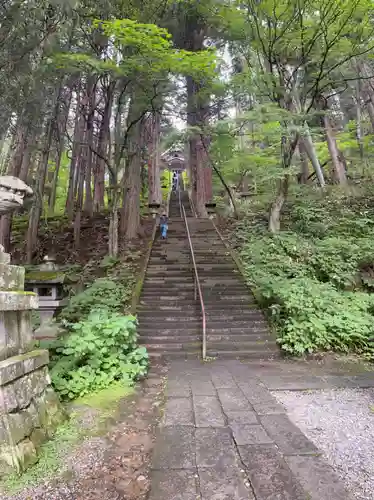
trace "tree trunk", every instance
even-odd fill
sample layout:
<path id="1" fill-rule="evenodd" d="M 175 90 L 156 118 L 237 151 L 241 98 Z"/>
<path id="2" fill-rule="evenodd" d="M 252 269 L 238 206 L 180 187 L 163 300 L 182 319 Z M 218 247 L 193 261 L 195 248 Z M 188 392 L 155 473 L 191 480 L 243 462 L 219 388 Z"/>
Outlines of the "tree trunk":
<path id="1" fill-rule="evenodd" d="M 336 141 L 329 117 L 326 113 L 323 118 L 324 122 L 326 138 L 327 143 L 330 155 L 332 162 L 332 171 L 331 173 L 333 181 L 342 185 L 346 185 L 347 181 L 344 163 L 341 160 L 341 153 L 339 153 Z"/>
<path id="2" fill-rule="evenodd" d="M 52 187 L 49 202 L 49 209 L 51 214 L 54 213 L 56 201 L 58 183 L 62 157 L 64 152 L 65 140 L 65 133 L 68 121 L 69 113 L 71 104 L 73 87 L 76 80 L 72 78 L 68 83 L 67 87 L 62 96 L 61 102 L 62 108 L 59 113 L 57 118 L 56 133 L 57 134 L 56 141 L 56 164 L 52 182 Z"/>
<path id="3" fill-rule="evenodd" d="M 124 204 L 123 217 L 121 221 L 121 233 L 127 241 L 137 237 L 140 224 L 140 200 L 141 178 L 141 155 L 142 121 L 138 121 L 134 128 L 129 140 L 128 153 L 128 163 L 125 172 Z"/>
<path id="4" fill-rule="evenodd" d="M 117 257 L 118 253 L 118 235 L 119 231 L 118 222 L 118 217 L 119 191 L 114 187 L 112 198 L 111 210 L 109 224 L 109 233 L 108 244 L 109 248 L 108 248 L 110 256 Z"/>
<path id="5" fill-rule="evenodd" d="M 93 162 L 94 124 L 94 117 L 96 105 L 95 82 L 95 77 L 89 77 L 87 84 L 87 96 L 88 106 L 86 120 L 86 127 L 87 131 L 86 136 L 87 141 L 86 146 L 87 151 L 86 154 L 87 162 L 86 160 L 85 183 L 85 188 L 84 211 L 92 217 L 93 212 L 92 181 L 92 166 Z"/>
<path id="6" fill-rule="evenodd" d="M 84 189 L 85 172 L 86 168 L 86 164 L 87 156 L 86 158 L 87 149 L 83 147 L 82 153 L 78 161 L 77 170 L 78 168 L 77 175 L 78 180 L 77 185 L 77 198 L 75 206 L 74 229 L 74 249 L 77 250 L 80 248 L 80 242 L 81 222 L 83 205 Z"/>
<path id="7" fill-rule="evenodd" d="M 24 156 L 28 146 L 27 141 L 29 133 L 29 129 L 23 114 L 18 119 L 16 127 L 16 131 L 12 143 L 10 161 L 7 170 L 7 175 L 12 175 L 16 177 L 19 177 Z M 10 252 L 11 223 L 12 225 L 12 214 L 6 214 L 1 217 L 0 227 L 1 243 L 3 245 L 6 252 Z"/>
<path id="8" fill-rule="evenodd" d="M 285 173 L 283 177 L 278 182 L 278 189 L 276 198 L 270 208 L 268 230 L 274 233 L 280 231 L 280 223 L 282 210 L 288 194 L 289 180 L 289 174 Z M 285 170 L 289 168 L 291 164 L 294 153 L 300 139 L 299 134 L 295 135 L 294 139 L 290 143 L 285 133 L 282 138 L 282 168 Z"/>
<path id="9" fill-rule="evenodd" d="M 39 223 L 43 208 L 43 201 L 44 189 L 48 168 L 48 162 L 52 139 L 53 128 L 54 124 L 55 116 L 48 120 L 45 137 L 45 141 L 41 159 L 38 166 L 36 183 L 34 193 L 34 201 L 30 212 L 30 216 L 27 234 L 26 247 L 26 256 L 28 265 L 32 263 L 33 255 L 36 249 Z"/>
<path id="10" fill-rule="evenodd" d="M 69 172 L 69 181 L 66 202 L 66 209 L 69 220 L 73 220 L 74 208 L 74 204 L 78 174 L 78 164 L 81 153 L 84 130 L 84 117 L 82 112 L 81 99 L 81 92 L 79 88 L 77 90 L 77 102 L 75 114 L 75 121 L 73 141 L 72 154 Z"/>
<path id="11" fill-rule="evenodd" d="M 269 218 L 268 228 L 270 232 L 275 233 L 279 232 L 280 230 L 281 213 L 288 194 L 289 180 L 289 176 L 287 173 L 283 178 L 278 181 L 278 189 L 276 197 L 271 207 Z"/>
<path id="12" fill-rule="evenodd" d="M 371 124 L 374 133 L 374 79 L 369 77 L 374 73 L 372 71 L 365 62 L 359 62 L 357 65 L 357 71 L 359 76 L 363 76 L 364 78 L 362 85 L 362 93 Z"/>
<path id="13" fill-rule="evenodd" d="M 95 174 L 94 185 L 94 211 L 99 212 L 104 206 L 105 184 L 105 166 L 106 168 L 105 159 L 110 160 L 108 144 L 110 139 L 110 123 L 114 94 L 115 83 L 112 82 L 107 89 L 104 111 L 100 126 L 97 149 Z"/>
<path id="14" fill-rule="evenodd" d="M 306 184 L 308 183 L 309 173 L 309 165 L 307 156 L 304 144 L 302 138 L 300 138 L 298 144 L 298 148 L 299 152 L 301 169 L 300 168 L 299 182 L 302 184 Z"/>
<path id="15" fill-rule="evenodd" d="M 189 164 L 191 175 L 191 189 L 193 201 L 198 217 L 206 217 L 207 213 L 205 205 L 205 191 L 203 165 L 203 151 L 204 149 L 199 132 L 195 131 L 189 140 Z M 191 77 L 187 77 L 187 124 L 192 127 L 203 127 L 203 107 L 198 101 L 197 95 L 199 90 L 199 86 Z"/>
<path id="16" fill-rule="evenodd" d="M 161 194 L 160 171 L 160 148 L 159 144 L 160 140 L 160 116 L 159 112 L 155 112 L 152 117 L 152 127 L 151 150 L 151 155 L 149 169 L 149 183 L 148 187 L 149 191 L 149 203 L 161 203 Z"/>
<path id="17" fill-rule="evenodd" d="M 324 177 L 314 146 L 312 138 L 310 132 L 309 127 L 305 121 L 304 127 L 304 131 L 303 142 L 305 150 L 309 158 L 316 173 L 317 178 L 321 187 L 324 188 L 325 186 L 325 181 Z"/>

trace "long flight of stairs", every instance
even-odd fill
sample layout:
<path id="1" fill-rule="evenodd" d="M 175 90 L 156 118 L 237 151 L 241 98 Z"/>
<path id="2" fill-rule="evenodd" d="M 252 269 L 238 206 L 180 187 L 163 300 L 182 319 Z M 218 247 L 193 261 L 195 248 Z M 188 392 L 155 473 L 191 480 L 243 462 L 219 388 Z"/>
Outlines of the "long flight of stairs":
<path id="1" fill-rule="evenodd" d="M 194 219 L 188 222 L 200 281 L 205 305 L 207 325 L 207 355 L 214 357 L 241 357 L 260 359 L 267 359 L 279 356 L 279 348 L 275 340 L 270 334 L 267 322 L 244 281 L 233 260 L 230 253 L 216 231 L 212 222 L 208 219 Z"/>
<path id="2" fill-rule="evenodd" d="M 202 322 L 200 303 L 194 300 L 194 277 L 186 229 L 180 211 L 179 196 L 185 209 L 194 250 L 205 305 L 207 325 L 207 356 L 222 357 L 244 357 L 258 359 L 268 359 L 279 355 L 279 350 L 274 339 L 270 336 L 268 326 L 262 313 L 258 308 L 252 295 L 245 284 L 224 244 L 209 219 L 194 219 L 189 201 L 188 192 L 171 193 L 169 209 L 169 228 L 167 241 L 162 241 L 158 236 L 154 242 L 148 266 L 138 309 L 139 330 L 141 343 L 147 346 L 150 355 L 179 356 L 197 356 L 201 354 Z"/>
<path id="3" fill-rule="evenodd" d="M 201 351 L 201 313 L 194 299 L 194 284 L 187 235 L 184 222 L 180 214 L 179 199 L 178 192 L 171 194 L 169 209 L 169 222 L 168 237 L 166 241 L 161 240 L 158 234 L 153 245 L 138 308 L 139 333 L 141 344 L 146 345 L 150 355 L 185 356 L 198 356 Z M 187 193 L 180 193 L 186 212 L 192 215 Z"/>

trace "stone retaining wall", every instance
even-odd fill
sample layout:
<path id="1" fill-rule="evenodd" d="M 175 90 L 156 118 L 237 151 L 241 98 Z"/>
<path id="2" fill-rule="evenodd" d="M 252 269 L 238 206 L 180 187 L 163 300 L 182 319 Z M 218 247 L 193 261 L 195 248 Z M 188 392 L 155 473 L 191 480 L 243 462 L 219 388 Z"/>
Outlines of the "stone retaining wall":
<path id="1" fill-rule="evenodd" d="M 4 253 L 0 247 L 0 476 L 11 471 L 20 472 L 37 461 L 38 450 L 43 442 L 51 437 L 57 426 L 66 418 L 57 396 L 52 388 L 48 370 L 49 355 L 47 350 L 32 350 L 33 344 L 31 321 L 31 309 L 38 309 L 38 299 L 35 293 L 24 292 L 24 269 L 10 265 L 9 255 Z"/>
<path id="2" fill-rule="evenodd" d="M 48 371 L 48 351 L 41 350 L 11 358 L 5 362 L 0 362 L 0 475 L 15 470 L 19 472 L 37 461 L 37 451 L 41 444 L 52 435 L 56 428 L 65 418 L 60 403 L 52 387 Z"/>

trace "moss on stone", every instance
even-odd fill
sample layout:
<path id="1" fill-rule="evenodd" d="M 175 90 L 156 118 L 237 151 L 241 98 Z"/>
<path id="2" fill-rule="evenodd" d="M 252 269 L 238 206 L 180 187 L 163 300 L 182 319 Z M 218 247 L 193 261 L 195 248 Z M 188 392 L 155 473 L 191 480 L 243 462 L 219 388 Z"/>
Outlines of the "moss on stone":
<path id="1" fill-rule="evenodd" d="M 63 278 L 65 277 L 65 273 L 60 270 L 45 271 L 41 270 L 39 271 L 35 271 L 27 272 L 25 276 L 26 281 L 27 280 L 36 281 L 46 281 L 55 280 L 59 278 Z"/>

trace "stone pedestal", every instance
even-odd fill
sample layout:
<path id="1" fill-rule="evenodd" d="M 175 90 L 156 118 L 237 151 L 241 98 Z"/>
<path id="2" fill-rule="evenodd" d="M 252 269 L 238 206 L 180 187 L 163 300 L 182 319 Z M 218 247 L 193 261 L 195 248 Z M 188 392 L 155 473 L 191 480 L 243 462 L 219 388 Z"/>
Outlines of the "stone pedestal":
<path id="1" fill-rule="evenodd" d="M 42 443 L 52 435 L 58 424 L 64 420 L 64 412 L 52 387 L 48 371 L 49 354 L 47 350 L 32 350 L 33 343 L 31 321 L 31 310 L 39 308 L 37 294 L 24 291 L 24 268 L 10 265 L 10 258 L 0 246 L 0 475 L 13 471 L 20 472 L 37 461 L 38 449 Z"/>

